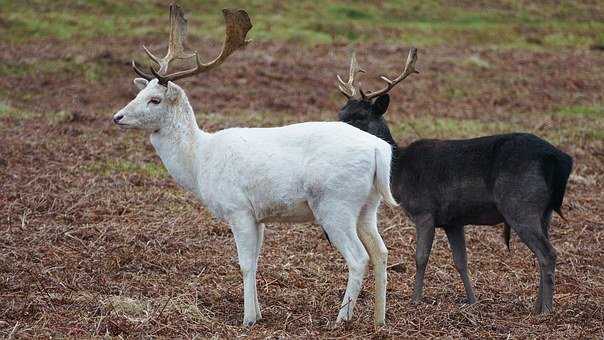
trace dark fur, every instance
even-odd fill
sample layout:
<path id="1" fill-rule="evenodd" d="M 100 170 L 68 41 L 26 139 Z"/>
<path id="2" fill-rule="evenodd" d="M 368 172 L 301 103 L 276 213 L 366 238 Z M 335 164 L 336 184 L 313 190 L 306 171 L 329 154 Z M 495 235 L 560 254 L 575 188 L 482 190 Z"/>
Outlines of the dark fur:
<path id="1" fill-rule="evenodd" d="M 389 95 L 382 95 L 373 102 L 366 100 L 349 100 L 339 113 L 340 120 L 382 138 L 393 146 L 393 158 L 391 188 L 394 196 L 416 225 L 416 277 L 414 300 L 420 301 L 423 289 L 423 279 L 433 240 L 435 227 L 444 228 L 452 250 L 455 264 L 461 276 L 469 303 L 475 302 L 474 292 L 467 271 L 467 262 L 464 232 L 464 226 L 469 224 L 488 225 L 504 224 L 504 238 L 509 250 L 510 227 L 539 259 L 541 276 L 537 307 L 537 312 L 547 312 L 552 309 L 556 253 L 549 241 L 548 231 L 552 210 L 559 214 L 573 162 L 571 157 L 535 135 L 524 133 L 505 134 L 462 140 L 419 140 L 403 148 L 398 146 L 392 137 L 383 116 L 389 104 Z"/>

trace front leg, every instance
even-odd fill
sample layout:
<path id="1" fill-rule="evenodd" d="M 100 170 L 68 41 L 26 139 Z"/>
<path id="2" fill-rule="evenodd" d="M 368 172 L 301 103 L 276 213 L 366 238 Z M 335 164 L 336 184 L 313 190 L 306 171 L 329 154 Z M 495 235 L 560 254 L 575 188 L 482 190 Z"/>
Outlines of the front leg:
<path id="1" fill-rule="evenodd" d="M 445 226 L 445 230 L 452 253 L 455 266 L 463 282 L 466 293 L 468 303 L 472 304 L 476 302 L 475 294 L 469 276 L 468 271 L 466 245 L 465 241 L 464 226 L 454 225 L 450 226 Z"/>
<path id="2" fill-rule="evenodd" d="M 261 232 L 256 221 L 251 215 L 245 214 L 241 214 L 233 218 L 229 219 L 234 236 L 237 248 L 239 263 L 243 278 L 244 302 L 244 311 L 243 326 L 252 326 L 260 317 L 260 308 L 257 303 L 256 277 L 258 257 L 260 250 L 261 243 L 260 242 Z"/>

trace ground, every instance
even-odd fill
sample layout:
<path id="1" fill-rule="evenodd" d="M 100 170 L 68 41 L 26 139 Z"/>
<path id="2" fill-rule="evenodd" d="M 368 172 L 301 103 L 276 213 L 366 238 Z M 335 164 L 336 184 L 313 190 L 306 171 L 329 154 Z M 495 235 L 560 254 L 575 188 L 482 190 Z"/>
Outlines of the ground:
<path id="1" fill-rule="evenodd" d="M 419 46 L 418 73 L 392 91 L 387 117 L 393 133 L 402 145 L 418 138 L 459 138 L 514 131 L 533 132 L 574 156 L 575 164 L 562 210 L 566 218 L 554 217 L 550 236 L 558 254 L 554 313 L 542 317 L 531 312 L 538 286 L 536 259 L 514 235 L 509 252 L 503 244 L 501 227 L 467 227 L 469 266 L 479 302 L 474 305 L 463 304 L 463 288 L 442 231 L 438 231 L 427 274 L 424 302 L 414 306 L 410 301 L 414 272 L 414 227 L 401 211 L 384 207 L 380 213 L 380 229 L 390 251 L 387 325 L 377 329 L 372 326 L 373 282 L 369 274 L 352 323 L 334 328 L 338 307 L 345 288 L 346 268 L 339 254 L 330 246 L 317 225 L 268 225 L 258 276 L 259 296 L 264 318 L 252 328 L 242 328 L 242 282 L 231 231 L 170 179 L 143 132 L 118 130 L 111 122 L 111 115 L 135 96 L 129 60 L 134 57 L 144 62 L 140 44 L 163 51 L 166 32 L 166 2 L 160 1 L 0 1 L 0 240 L 0 337 L 108 335 L 130 337 L 145 335 L 172 337 L 214 336 L 383 337 L 604 337 L 604 329 L 604 33 L 604 7 L 600 2 L 500 1 L 287 2 L 237 1 L 235 5 L 249 9 L 255 27 L 250 34 L 254 42 L 210 73 L 183 82 L 203 130 L 213 131 L 234 126 L 273 126 L 296 122 L 335 120 L 344 100 L 335 88 L 335 73 L 345 74 L 350 51 L 356 50 L 359 62 L 367 71 L 362 83 L 369 89 L 380 85 L 375 76 L 399 72 L 409 46 Z M 225 3 L 181 1 L 190 18 L 190 45 L 206 59 L 218 51 L 222 34 L 219 8 Z"/>

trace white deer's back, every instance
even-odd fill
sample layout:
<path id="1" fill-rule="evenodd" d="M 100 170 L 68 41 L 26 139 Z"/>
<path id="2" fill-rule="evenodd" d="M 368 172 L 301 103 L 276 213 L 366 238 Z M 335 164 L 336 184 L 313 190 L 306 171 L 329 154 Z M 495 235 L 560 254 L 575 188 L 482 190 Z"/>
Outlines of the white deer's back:
<path id="1" fill-rule="evenodd" d="M 311 122 L 273 128 L 235 128 L 223 130 L 211 135 L 206 140 L 200 160 L 200 167 L 204 172 L 199 178 L 198 184 L 203 201 L 207 203 L 209 209 L 220 218 L 247 204 L 253 210 L 258 220 L 266 219 L 280 215 L 292 221 L 309 220 L 306 202 L 312 195 L 319 196 L 326 186 L 333 188 L 342 188 L 343 195 L 349 189 L 360 187 L 362 191 L 369 190 L 373 183 L 375 164 L 375 148 L 380 147 L 389 148 L 388 144 L 376 137 L 361 131 L 347 124 L 338 122 Z"/>

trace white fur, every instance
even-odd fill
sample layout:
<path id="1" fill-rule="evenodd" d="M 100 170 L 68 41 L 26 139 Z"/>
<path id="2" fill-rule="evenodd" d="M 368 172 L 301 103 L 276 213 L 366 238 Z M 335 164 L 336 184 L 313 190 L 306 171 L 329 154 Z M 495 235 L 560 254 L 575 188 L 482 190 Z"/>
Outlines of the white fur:
<path id="1" fill-rule="evenodd" d="M 373 262 L 376 278 L 376 292 L 375 322 L 382 325 L 385 320 L 385 306 L 387 250 L 377 230 L 377 210 L 382 196 L 388 204 L 396 205 L 389 188 L 391 147 L 380 139 L 342 122 L 311 122 L 273 128 L 231 128 L 211 134 L 198 129 L 193 111 L 183 90 L 171 82 L 166 88 L 153 80 L 147 84 L 145 80 L 139 78 L 134 81 L 141 90 L 135 99 L 114 116 L 122 126 L 151 130 L 151 142 L 169 172 L 179 184 L 196 195 L 213 214 L 229 223 L 235 238 L 244 284 L 244 324 L 251 325 L 261 317 L 256 290 L 256 271 L 263 235 L 265 222 L 316 222 L 322 225 L 332 243 L 343 255 L 349 268 L 348 285 L 337 320 L 350 320 L 369 259 Z M 160 105 L 149 102 L 151 98 L 161 99 Z"/>

